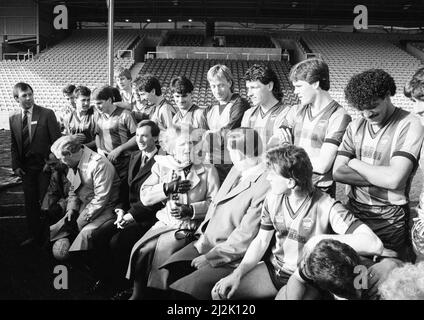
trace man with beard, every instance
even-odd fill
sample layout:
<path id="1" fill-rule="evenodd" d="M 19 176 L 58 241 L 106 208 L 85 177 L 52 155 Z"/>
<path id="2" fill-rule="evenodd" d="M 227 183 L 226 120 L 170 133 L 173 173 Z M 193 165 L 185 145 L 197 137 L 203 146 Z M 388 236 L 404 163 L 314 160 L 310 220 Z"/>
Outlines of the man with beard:
<path id="1" fill-rule="evenodd" d="M 334 164 L 333 175 L 335 180 L 349 185 L 350 189 L 347 206 L 354 214 L 371 228 L 380 238 L 386 248 L 396 251 L 400 259 L 407 260 L 411 259 L 411 253 L 408 224 L 409 216 L 409 192 L 412 175 L 416 169 L 423 138 L 424 131 L 419 118 L 407 111 L 393 105 L 390 97 L 395 95 L 396 87 L 394 80 L 388 73 L 381 69 L 371 69 L 353 76 L 349 81 L 345 89 L 346 100 L 356 109 L 360 111 L 362 116 L 351 122 L 348 126 Z M 386 278 L 388 273 L 401 261 L 391 258 L 384 258 L 369 269 L 369 295 L 374 296 L 380 283 Z"/>

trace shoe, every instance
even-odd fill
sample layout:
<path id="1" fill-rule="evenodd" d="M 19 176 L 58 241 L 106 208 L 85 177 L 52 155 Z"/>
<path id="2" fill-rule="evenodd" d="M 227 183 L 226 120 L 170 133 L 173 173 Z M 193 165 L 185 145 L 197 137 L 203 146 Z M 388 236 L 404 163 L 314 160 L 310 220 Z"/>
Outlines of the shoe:
<path id="1" fill-rule="evenodd" d="M 132 289 L 129 289 L 122 291 L 114 295 L 111 299 L 112 300 L 128 300 L 131 296 L 133 292 L 133 290 Z"/>
<path id="2" fill-rule="evenodd" d="M 35 238 L 29 238 L 27 239 L 21 243 L 20 242 L 20 247 L 25 247 L 36 244 L 36 242 Z"/>

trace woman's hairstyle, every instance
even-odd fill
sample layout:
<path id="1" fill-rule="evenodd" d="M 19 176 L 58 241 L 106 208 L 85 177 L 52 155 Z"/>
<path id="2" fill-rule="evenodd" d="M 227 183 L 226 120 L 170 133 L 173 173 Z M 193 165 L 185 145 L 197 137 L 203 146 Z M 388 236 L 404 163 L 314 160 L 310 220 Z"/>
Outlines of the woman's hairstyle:
<path id="1" fill-rule="evenodd" d="M 420 101 L 424 101 L 424 68 L 419 68 L 415 73 L 412 78 L 406 84 L 404 88 L 404 95 L 409 98 L 411 99 L 415 99 Z"/>
<path id="2" fill-rule="evenodd" d="M 291 144 L 285 143 L 279 146 L 273 147 L 266 153 L 266 161 L 267 167 L 273 170 L 285 178 L 294 180 L 297 186 L 299 186 L 301 190 L 310 192 L 313 190 L 312 177 L 313 171 L 311 162 L 305 150 Z"/>
<path id="3" fill-rule="evenodd" d="M 193 128 L 191 124 L 187 124 L 180 126 L 169 126 L 166 130 L 160 131 L 159 137 L 159 141 L 161 148 L 169 154 L 173 154 L 176 144 L 177 140 L 181 137 L 190 141 L 194 142 L 196 144 L 201 141 L 205 130 L 200 128 Z"/>
<path id="4" fill-rule="evenodd" d="M 227 134 L 227 148 L 230 150 L 237 150 L 239 151 L 248 158 L 261 156 L 263 152 L 263 148 L 262 141 L 258 133 L 255 129 L 246 127 L 242 127 L 231 130 Z"/>
<path id="5" fill-rule="evenodd" d="M 294 82 L 299 80 L 304 81 L 310 84 L 314 83 L 319 81 L 319 87 L 323 90 L 328 91 L 330 88 L 330 82 L 329 69 L 327 64 L 323 60 L 316 58 L 312 58 L 300 62 L 292 67 L 290 74 L 290 81 Z"/>
<path id="6" fill-rule="evenodd" d="M 270 84 L 268 83 L 273 82 L 273 87 L 272 91 L 274 96 L 277 100 L 281 100 L 283 96 L 281 89 L 280 83 L 278 79 L 277 75 L 274 70 L 267 66 L 260 64 L 255 64 L 249 68 L 246 72 L 244 77 L 245 81 L 253 82 L 254 81 L 258 81 L 265 85 Z"/>
<path id="7" fill-rule="evenodd" d="M 356 109 L 361 111 L 374 108 L 374 103 L 376 99 L 385 99 L 386 95 L 394 96 L 396 92 L 396 86 L 393 78 L 385 71 L 381 69 L 371 69 L 355 75 L 350 79 L 344 91 L 346 100 Z"/>
<path id="8" fill-rule="evenodd" d="M 384 282 L 379 286 L 379 292 L 384 300 L 424 300 L 424 261 L 423 261 L 414 265 L 414 264 L 407 263 L 392 270 Z"/>
<path id="9" fill-rule="evenodd" d="M 234 86 L 234 78 L 230 70 L 227 66 L 221 64 L 217 64 L 217 65 L 212 66 L 207 73 L 207 77 L 208 81 L 210 81 L 216 78 L 224 79 L 231 84 L 230 90 L 233 92 Z"/>

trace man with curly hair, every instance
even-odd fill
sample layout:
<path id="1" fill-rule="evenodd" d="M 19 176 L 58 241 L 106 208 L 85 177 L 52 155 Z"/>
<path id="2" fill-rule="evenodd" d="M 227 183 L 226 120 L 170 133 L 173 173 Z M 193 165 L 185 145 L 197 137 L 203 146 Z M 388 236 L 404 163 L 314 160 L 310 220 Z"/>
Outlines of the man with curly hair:
<path id="1" fill-rule="evenodd" d="M 345 90 L 346 100 L 356 109 L 361 112 L 361 117 L 351 122 L 347 128 L 333 168 L 333 176 L 336 181 L 347 184 L 350 190 L 348 195 L 349 199 L 347 205 L 354 214 L 369 226 L 380 237 L 385 247 L 396 252 L 399 258 L 403 260 L 409 259 L 410 243 L 408 235 L 409 201 L 408 194 L 412 175 L 417 167 L 417 161 L 423 139 L 424 131 L 419 119 L 409 112 L 393 105 L 390 98 L 396 93 L 396 86 L 393 78 L 386 71 L 379 69 L 370 69 L 354 76 L 350 79 Z M 383 258 L 380 262 L 373 265 L 369 271 L 370 288 L 369 293 L 372 297 L 376 294 L 378 285 L 399 262 L 399 260 L 390 258 Z"/>

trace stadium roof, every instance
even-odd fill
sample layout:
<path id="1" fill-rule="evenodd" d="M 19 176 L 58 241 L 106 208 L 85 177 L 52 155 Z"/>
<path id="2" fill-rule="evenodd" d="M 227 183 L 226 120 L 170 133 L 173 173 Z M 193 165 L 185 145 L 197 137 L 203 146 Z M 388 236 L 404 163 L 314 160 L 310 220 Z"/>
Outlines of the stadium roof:
<path id="1" fill-rule="evenodd" d="M 161 0 L 115 0 L 115 21 L 145 22 L 149 18 L 153 22 L 165 21 L 169 19 L 184 21 L 188 19 L 198 20 L 251 22 L 262 23 L 287 24 L 318 24 L 323 25 L 346 24 L 352 24 L 356 15 L 352 12 L 356 5 L 361 4 L 367 7 L 369 16 L 368 23 L 372 25 L 381 25 L 411 27 L 424 26 L 424 0 L 294 0 Z M 107 21 L 107 13 L 106 0 L 37 0 L 41 4 L 57 4 L 66 3 L 70 16 L 78 21 Z"/>

